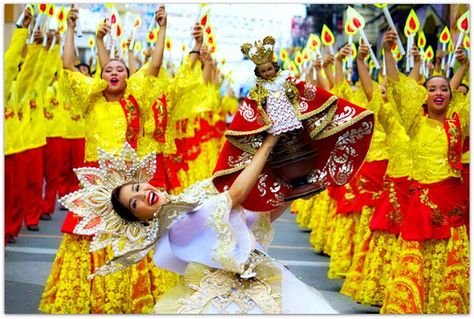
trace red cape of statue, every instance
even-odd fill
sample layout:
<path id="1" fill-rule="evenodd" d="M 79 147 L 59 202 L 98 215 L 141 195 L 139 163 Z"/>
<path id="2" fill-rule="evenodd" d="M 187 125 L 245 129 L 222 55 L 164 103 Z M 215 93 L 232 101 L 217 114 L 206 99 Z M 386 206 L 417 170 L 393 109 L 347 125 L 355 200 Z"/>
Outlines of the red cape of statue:
<path id="1" fill-rule="evenodd" d="M 317 150 L 318 154 L 314 161 L 311 182 L 315 184 L 322 189 L 328 186 L 340 186 L 348 182 L 356 173 L 364 161 L 369 147 L 373 131 L 374 117 L 372 112 L 353 104 L 311 84 L 289 77 L 288 79 L 299 91 L 298 103 L 294 107 L 297 117 L 302 123 L 311 147 Z M 213 182 L 219 191 L 224 191 L 230 187 L 241 170 L 246 167 L 261 144 L 266 130 L 270 128 L 272 124 L 264 109 L 256 101 L 246 97 L 241 104 L 238 111 L 225 134 L 226 140 L 219 156 L 213 175 Z M 275 174 L 267 162 L 257 182 L 242 205 L 246 209 L 262 212 L 271 210 L 281 205 L 284 198 L 290 187 Z"/>

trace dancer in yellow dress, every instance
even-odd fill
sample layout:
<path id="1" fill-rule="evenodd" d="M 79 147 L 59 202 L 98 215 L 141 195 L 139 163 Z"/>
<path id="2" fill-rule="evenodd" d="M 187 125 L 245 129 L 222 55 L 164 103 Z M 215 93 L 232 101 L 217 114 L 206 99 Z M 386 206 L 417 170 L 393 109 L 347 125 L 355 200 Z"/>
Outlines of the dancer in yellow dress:
<path id="1" fill-rule="evenodd" d="M 421 89 L 398 73 L 390 51 L 396 40 L 396 32 L 390 31 L 385 34 L 383 44 L 387 65 L 389 99 L 397 106 L 403 124 L 411 140 L 411 151 L 413 162 L 412 176 L 413 180 L 410 187 L 411 194 L 401 227 L 390 278 L 381 313 L 469 313 L 469 242 L 465 224 L 466 211 L 461 173 L 462 167 L 461 157 L 463 141 L 469 127 L 469 99 L 450 89 L 449 82 L 446 78 L 439 76 L 428 78 L 425 83 L 426 93 L 413 95 Z M 463 54 L 462 48 L 456 52 L 457 58 Z"/>
<path id="2" fill-rule="evenodd" d="M 73 105 L 81 107 L 85 119 L 86 131 L 86 140 L 85 159 L 90 165 L 97 166 L 97 146 L 114 153 L 118 152 L 125 141 L 136 147 L 141 126 L 140 108 L 150 107 L 157 97 L 161 95 L 166 88 L 157 77 L 161 66 L 166 28 L 166 12 L 163 5 L 155 14 L 155 18 L 160 27 L 157 45 L 145 74 L 138 72 L 129 78 L 125 64 L 119 60 L 108 61 L 102 68 L 102 77 L 96 79 L 88 77 L 75 70 L 74 34 L 78 13 L 77 8 L 71 8 L 67 18 L 68 26 L 63 58 L 64 72 L 61 80 L 69 102 Z M 43 294 L 39 308 L 42 312 L 75 314 L 84 313 L 146 313 L 151 311 L 156 301 L 162 293 L 175 285 L 177 280 L 177 275 L 157 268 L 151 260 L 151 255 L 146 257 L 139 263 L 122 272 L 117 273 L 107 278 L 99 278 L 89 281 L 87 277 L 91 270 L 101 267 L 112 253 L 111 250 L 89 253 L 89 245 L 93 232 L 88 236 L 71 234 L 79 219 L 71 211 L 63 226 L 64 235 L 62 240 Z M 105 54 L 103 39 L 107 26 L 103 24 L 98 33 L 97 42 L 99 54 Z"/>

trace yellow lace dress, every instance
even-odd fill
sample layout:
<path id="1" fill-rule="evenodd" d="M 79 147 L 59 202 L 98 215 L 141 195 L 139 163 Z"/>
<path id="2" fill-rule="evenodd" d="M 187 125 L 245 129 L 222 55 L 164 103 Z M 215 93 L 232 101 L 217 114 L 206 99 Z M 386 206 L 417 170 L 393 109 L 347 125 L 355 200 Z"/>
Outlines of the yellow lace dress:
<path id="1" fill-rule="evenodd" d="M 381 313 L 441 313 L 448 314 L 469 313 L 469 241 L 465 225 L 456 225 L 449 222 L 445 227 L 451 236 L 437 239 L 433 235 L 423 240 L 407 240 L 403 228 L 398 239 L 390 277 Z M 448 140 L 442 123 L 424 116 L 420 104 L 412 97 L 416 91 L 412 85 L 407 84 L 408 80 L 401 74 L 401 81 L 389 84 L 389 94 L 394 96 L 393 101 L 398 105 L 403 123 L 411 139 L 413 163 L 412 176 L 416 187 L 415 192 L 425 192 L 420 196 L 421 203 L 433 210 L 432 218 L 436 216 L 438 205 L 457 195 L 455 190 L 445 193 L 445 197 L 430 198 L 431 187 L 458 180 L 460 172 L 452 168 L 448 161 Z M 467 133 L 469 125 L 469 99 L 457 97 L 454 91 L 447 115 L 449 119 L 454 110 L 459 114 L 463 137 Z M 448 213 L 449 218 L 455 217 L 458 211 L 453 210 Z M 425 88 L 416 88 L 421 92 L 426 96 Z M 420 226 L 419 233 L 424 230 Z"/>
<path id="2" fill-rule="evenodd" d="M 65 233 L 61 242 L 43 293 L 39 307 L 40 312 L 59 314 L 76 314 L 99 313 L 113 314 L 130 313 L 148 313 L 152 311 L 155 303 L 163 293 L 176 285 L 179 275 L 157 268 L 153 262 L 151 253 L 139 263 L 128 269 L 106 277 L 95 277 L 91 282 L 86 277 L 92 270 L 103 265 L 110 251 L 89 252 L 90 237 Z M 119 102 L 107 102 L 101 92 L 108 84 L 100 79 L 87 78 L 78 72 L 65 71 L 63 81 L 69 103 L 81 106 L 85 115 L 86 127 L 86 161 L 97 161 L 97 148 L 100 147 L 109 152 L 119 152 L 125 140 L 125 134 L 127 127 L 127 119 Z M 165 90 L 156 77 L 144 76 L 138 72 L 127 79 L 126 98 L 132 93 L 139 106 L 148 106 Z"/>
<path id="3" fill-rule="evenodd" d="M 354 211 L 344 214 L 335 214 L 334 227 L 331 239 L 331 255 L 328 274 L 329 279 L 345 278 L 354 260 L 354 256 L 363 250 L 363 245 L 367 242 L 368 230 L 368 225 L 372 211 L 371 208 L 364 208 L 360 211 Z M 376 119 L 374 127 L 374 132 L 369 150 L 365 160 L 366 163 L 372 162 L 383 161 L 387 160 L 385 136 L 383 129 Z M 361 88 L 354 93 L 346 81 L 335 87 L 338 96 L 346 98 L 359 105 L 364 105 L 369 109 L 369 104 Z M 354 177 L 356 179 L 355 184 L 357 188 L 356 193 L 370 192 L 364 188 L 371 185 L 366 185 L 367 181 L 359 174 Z M 358 247 L 360 242 L 362 246 Z M 363 259 L 364 253 L 361 256 Z"/>

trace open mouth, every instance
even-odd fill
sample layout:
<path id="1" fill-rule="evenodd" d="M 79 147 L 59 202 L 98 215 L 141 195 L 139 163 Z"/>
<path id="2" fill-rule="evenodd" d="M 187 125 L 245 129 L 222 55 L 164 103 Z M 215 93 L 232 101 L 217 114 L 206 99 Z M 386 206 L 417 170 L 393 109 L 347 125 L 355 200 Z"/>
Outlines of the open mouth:
<path id="1" fill-rule="evenodd" d="M 442 98 L 436 98 L 433 100 L 436 105 L 442 105 L 444 103 L 444 99 Z"/>
<path id="2" fill-rule="evenodd" d="M 154 193 L 155 192 L 150 192 L 148 195 L 147 199 L 150 206 L 151 204 L 151 206 L 157 203 L 159 199 L 159 198 L 158 194 Z"/>
<path id="3" fill-rule="evenodd" d="M 119 81 L 119 79 L 117 78 L 112 78 L 110 81 L 112 85 L 116 85 Z"/>

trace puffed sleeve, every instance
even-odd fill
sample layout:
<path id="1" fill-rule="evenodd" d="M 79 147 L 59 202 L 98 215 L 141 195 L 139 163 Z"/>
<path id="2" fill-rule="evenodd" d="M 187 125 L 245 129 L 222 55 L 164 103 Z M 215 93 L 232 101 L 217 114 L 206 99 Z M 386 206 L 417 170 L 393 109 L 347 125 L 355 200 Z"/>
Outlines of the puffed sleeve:
<path id="1" fill-rule="evenodd" d="M 470 90 L 465 96 L 460 92 L 456 90 L 452 92 L 452 97 L 448 114 L 449 118 L 452 114 L 454 112 L 458 113 L 460 119 L 462 131 L 463 136 L 469 136 L 470 112 Z"/>
<path id="2" fill-rule="evenodd" d="M 9 47 L 5 53 L 4 60 L 4 97 L 7 97 L 14 79 L 18 73 L 18 66 L 21 60 L 21 56 L 22 50 L 26 42 L 28 31 L 26 28 L 19 28 L 14 31 Z"/>
<path id="3" fill-rule="evenodd" d="M 64 91 L 65 96 L 71 105 L 74 105 L 81 108 L 85 113 L 91 101 L 92 96 L 104 90 L 107 86 L 107 82 L 101 79 L 97 79 L 85 76 L 81 72 L 64 69 L 63 76 L 61 77 L 62 83 L 62 87 Z"/>
<path id="4" fill-rule="evenodd" d="M 48 50 L 45 55 L 45 59 L 42 61 L 42 65 L 39 77 L 36 77 L 37 79 L 35 88 L 37 92 L 38 96 L 44 95 L 54 75 L 57 70 L 57 61 L 60 57 L 59 52 L 59 46 L 55 46 L 54 50 Z"/>
<path id="5" fill-rule="evenodd" d="M 422 106 L 425 102 L 427 97 L 426 89 L 422 86 L 417 84 L 415 80 L 408 77 L 401 73 L 399 73 L 400 81 L 392 81 L 389 77 L 387 83 L 387 95 L 390 102 L 399 111 L 401 122 L 405 128 L 409 136 L 414 136 L 420 124 L 420 120 L 423 115 L 423 110 Z"/>
<path id="6" fill-rule="evenodd" d="M 16 92 L 17 94 L 16 101 L 18 101 L 20 105 L 24 104 L 24 98 L 27 98 L 28 89 L 34 81 L 33 81 L 36 69 L 40 54 L 43 50 L 41 45 L 34 44 L 28 46 L 28 50 L 23 64 L 21 70 L 18 75 L 17 79 L 17 83 L 18 83 Z"/>

